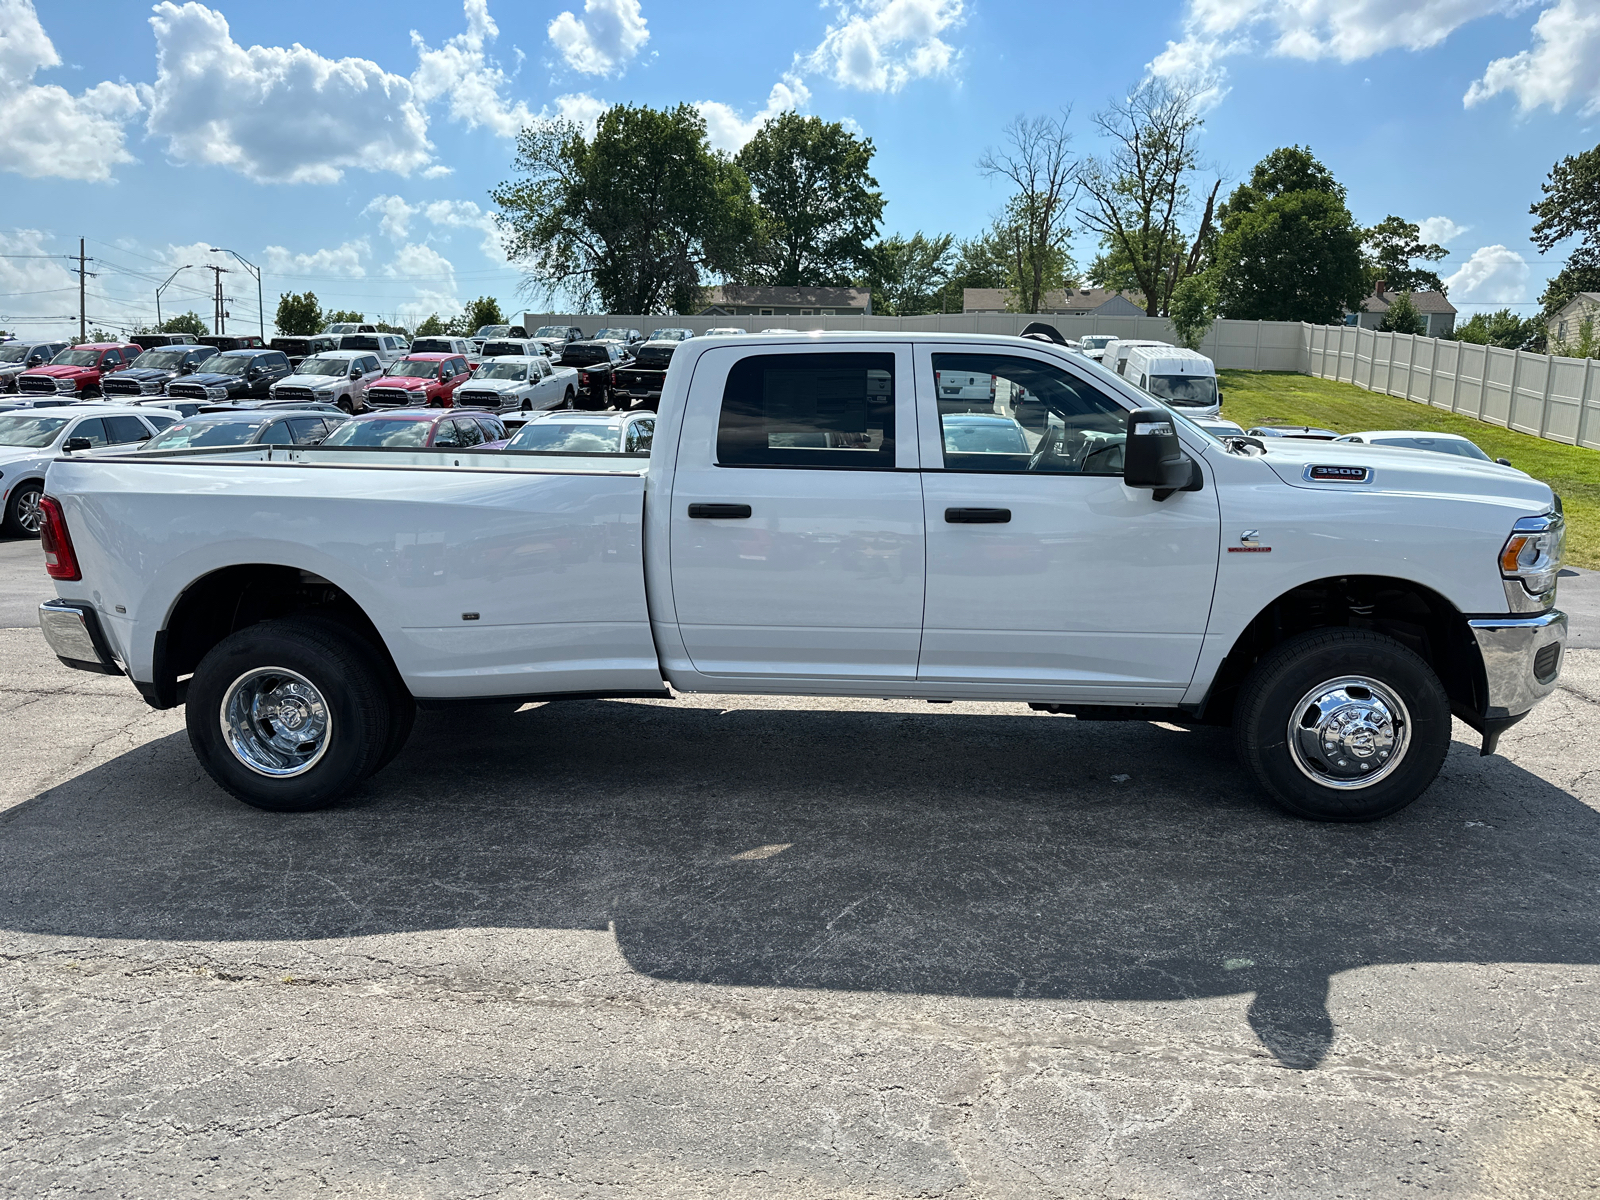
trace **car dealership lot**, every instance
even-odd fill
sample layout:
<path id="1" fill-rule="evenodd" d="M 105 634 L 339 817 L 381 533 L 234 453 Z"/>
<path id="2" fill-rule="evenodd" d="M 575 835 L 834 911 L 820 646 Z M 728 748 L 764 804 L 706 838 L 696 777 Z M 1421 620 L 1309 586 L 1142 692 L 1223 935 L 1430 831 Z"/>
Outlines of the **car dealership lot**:
<path id="1" fill-rule="evenodd" d="M 1600 1145 L 1600 892 L 1599 650 L 1572 651 L 1558 691 L 1487 760 L 1462 725 L 1438 782 L 1410 809 L 1370 826 L 1294 821 L 1242 783 L 1226 733 L 1053 718 L 1013 705 L 716 697 L 425 711 L 403 756 L 344 807 L 296 817 L 258 812 L 223 796 L 189 754 L 180 710 L 153 712 L 121 681 L 62 670 L 32 626 L 32 607 L 51 592 L 31 542 L 0 541 L 1 688 L 0 873 L 0 1132 L 9 1194 L 688 1196 L 1393 1195 L 1556 1196 L 1587 1186 Z"/>

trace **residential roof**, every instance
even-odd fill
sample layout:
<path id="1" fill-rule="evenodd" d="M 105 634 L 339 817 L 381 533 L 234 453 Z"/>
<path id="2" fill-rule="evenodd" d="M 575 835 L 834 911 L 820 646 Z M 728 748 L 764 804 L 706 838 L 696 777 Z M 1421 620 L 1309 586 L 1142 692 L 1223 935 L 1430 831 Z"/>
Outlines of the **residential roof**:
<path id="1" fill-rule="evenodd" d="M 1411 293 L 1412 304 L 1419 314 L 1441 313 L 1446 314 L 1454 314 L 1458 311 L 1448 300 L 1444 293 L 1436 291 L 1419 291 Z M 1375 292 L 1362 300 L 1362 311 L 1380 313 L 1387 311 L 1393 299 L 1401 293 L 1391 290 L 1387 290 L 1381 294 Z"/>
<path id="2" fill-rule="evenodd" d="M 1099 308 L 1116 297 L 1120 297 L 1139 307 L 1143 307 L 1143 297 L 1137 293 L 1105 288 L 1075 288 L 1066 290 L 1046 291 L 1040 312 L 1060 312 L 1091 311 Z M 1006 311 L 1012 294 L 1009 288 L 968 288 L 963 290 L 963 309 L 968 312 L 983 311 Z"/>
<path id="3" fill-rule="evenodd" d="M 1580 302 L 1586 302 L 1590 304 L 1600 304 L 1600 292 L 1578 292 L 1558 311 L 1557 315 L 1565 314 L 1568 310 L 1580 305 Z"/>
<path id="4" fill-rule="evenodd" d="M 841 308 L 866 308 L 870 299 L 870 290 L 861 288 L 737 285 L 723 285 L 708 289 L 705 294 L 705 303 L 712 306 L 726 304 L 752 306 L 795 306 Z"/>

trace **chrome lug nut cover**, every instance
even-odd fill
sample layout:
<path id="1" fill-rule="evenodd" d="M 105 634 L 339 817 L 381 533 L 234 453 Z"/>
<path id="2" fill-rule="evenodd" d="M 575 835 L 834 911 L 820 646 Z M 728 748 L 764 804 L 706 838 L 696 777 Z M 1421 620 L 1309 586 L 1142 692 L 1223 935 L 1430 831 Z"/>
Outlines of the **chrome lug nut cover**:
<path id="1" fill-rule="evenodd" d="M 261 667 L 241 675 L 227 688 L 220 706 L 220 722 L 223 739 L 236 758 L 251 771 L 268 777 L 283 778 L 303 774 L 319 761 L 328 747 L 332 730 L 331 712 L 318 689 L 305 677 L 284 667 Z"/>

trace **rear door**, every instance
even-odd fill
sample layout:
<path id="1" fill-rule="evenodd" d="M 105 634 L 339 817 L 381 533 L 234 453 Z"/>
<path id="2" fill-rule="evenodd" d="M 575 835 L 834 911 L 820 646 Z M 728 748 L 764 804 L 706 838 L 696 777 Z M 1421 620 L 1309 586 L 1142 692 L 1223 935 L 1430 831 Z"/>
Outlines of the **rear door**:
<path id="1" fill-rule="evenodd" d="M 678 446 L 670 513 L 671 590 L 678 646 L 662 646 L 671 669 L 731 681 L 744 677 L 880 686 L 867 681 L 913 681 L 922 622 L 924 562 L 922 497 L 918 478 L 910 352 L 905 345 L 865 343 L 858 346 L 772 349 L 718 348 L 699 357 Z"/>

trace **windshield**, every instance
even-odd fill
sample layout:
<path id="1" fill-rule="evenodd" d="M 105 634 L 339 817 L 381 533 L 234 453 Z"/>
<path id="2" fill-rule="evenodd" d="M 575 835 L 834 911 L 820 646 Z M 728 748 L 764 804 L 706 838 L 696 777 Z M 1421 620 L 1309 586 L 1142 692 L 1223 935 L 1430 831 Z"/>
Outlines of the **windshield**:
<path id="1" fill-rule="evenodd" d="M 692 335 L 691 331 L 684 329 L 659 329 L 652 332 L 648 340 L 654 341 L 659 340 L 665 340 L 678 341 L 683 340 Z"/>
<path id="2" fill-rule="evenodd" d="M 0 362 L 21 362 L 25 358 L 28 346 L 20 344 L 0 347 Z"/>
<path id="3" fill-rule="evenodd" d="M 197 369 L 202 373 L 211 373 L 240 375 L 244 374 L 250 365 L 251 360 L 246 357 L 232 357 L 219 354 L 205 360 Z"/>
<path id="4" fill-rule="evenodd" d="M 348 335 L 343 337 L 340 344 L 342 349 L 353 350 L 375 350 L 379 349 L 378 337 L 365 333 L 364 335 Z"/>
<path id="5" fill-rule="evenodd" d="M 7 446 L 37 448 L 49 446 L 55 439 L 60 430 L 67 422 L 67 418 L 12 415 L 0 417 L 0 445 Z"/>
<path id="6" fill-rule="evenodd" d="M 138 356 L 132 365 L 138 368 L 175 369 L 181 366 L 190 351 L 186 349 L 173 350 L 169 349 L 148 350 Z"/>
<path id="7" fill-rule="evenodd" d="M 570 344 L 563 352 L 561 359 L 561 365 L 583 366 L 609 360 L 609 354 L 603 346 Z"/>
<path id="8" fill-rule="evenodd" d="M 386 376 L 405 378 L 432 378 L 437 374 L 440 366 L 438 362 L 431 361 L 401 360 L 391 365 L 385 372 Z"/>
<path id="9" fill-rule="evenodd" d="M 1147 388 L 1150 393 L 1169 402 L 1174 407 L 1209 407 L 1218 404 L 1216 379 L 1211 376 L 1185 375 L 1157 375 L 1149 377 Z"/>
<path id="10" fill-rule="evenodd" d="M 595 340 L 616 340 L 627 341 L 630 335 L 630 330 L 619 328 L 603 328 L 594 335 Z"/>
<path id="11" fill-rule="evenodd" d="M 569 327 L 547 326 L 539 328 L 533 336 L 540 338 L 548 338 L 565 339 L 569 332 Z"/>
<path id="12" fill-rule="evenodd" d="M 266 423 L 264 418 L 252 421 L 191 419 L 174 424 L 144 444 L 147 451 L 181 449 L 193 447 L 215 447 L 247 444 Z"/>
<path id="13" fill-rule="evenodd" d="M 426 445 L 433 421 L 426 419 L 414 419 L 380 418 L 371 420 L 351 421 L 342 425 L 324 440 L 322 446 L 361 446 L 422 447 Z"/>
<path id="14" fill-rule="evenodd" d="M 353 323 L 339 323 L 331 325 L 323 331 L 325 334 L 334 335 L 341 335 L 353 333 L 357 332 L 357 325 Z"/>
<path id="15" fill-rule="evenodd" d="M 61 352 L 52 361 L 52 365 L 93 366 L 98 363 L 100 356 L 100 351 L 77 350 L 69 349 Z"/>
<path id="16" fill-rule="evenodd" d="M 507 449 L 528 451 L 585 454 L 616 454 L 621 452 L 621 427 L 597 423 L 540 422 L 536 421 L 524 425 L 508 444 Z"/>
<path id="17" fill-rule="evenodd" d="M 1080 339 L 1080 348 L 1087 350 L 1101 350 L 1115 338 L 1111 335 L 1086 335 Z"/>
<path id="18" fill-rule="evenodd" d="M 528 369 L 527 364 L 485 362 L 475 374 L 475 380 L 508 380 L 520 381 L 528 379 Z"/>
<path id="19" fill-rule="evenodd" d="M 511 326 L 503 324 L 501 325 L 487 325 L 479 327 L 473 336 L 477 338 L 502 337 L 508 334 Z"/>
<path id="20" fill-rule="evenodd" d="M 313 357 L 302 360 L 295 368 L 295 374 L 303 376 L 342 376 L 350 370 L 352 360 L 329 357 Z"/>
<path id="21" fill-rule="evenodd" d="M 1443 453 L 1489 462 L 1489 456 L 1474 444 L 1467 441 L 1459 441 L 1452 439 L 1438 439 L 1422 437 L 1399 437 L 1395 438 L 1371 438 L 1371 444 L 1385 446 Z"/>

